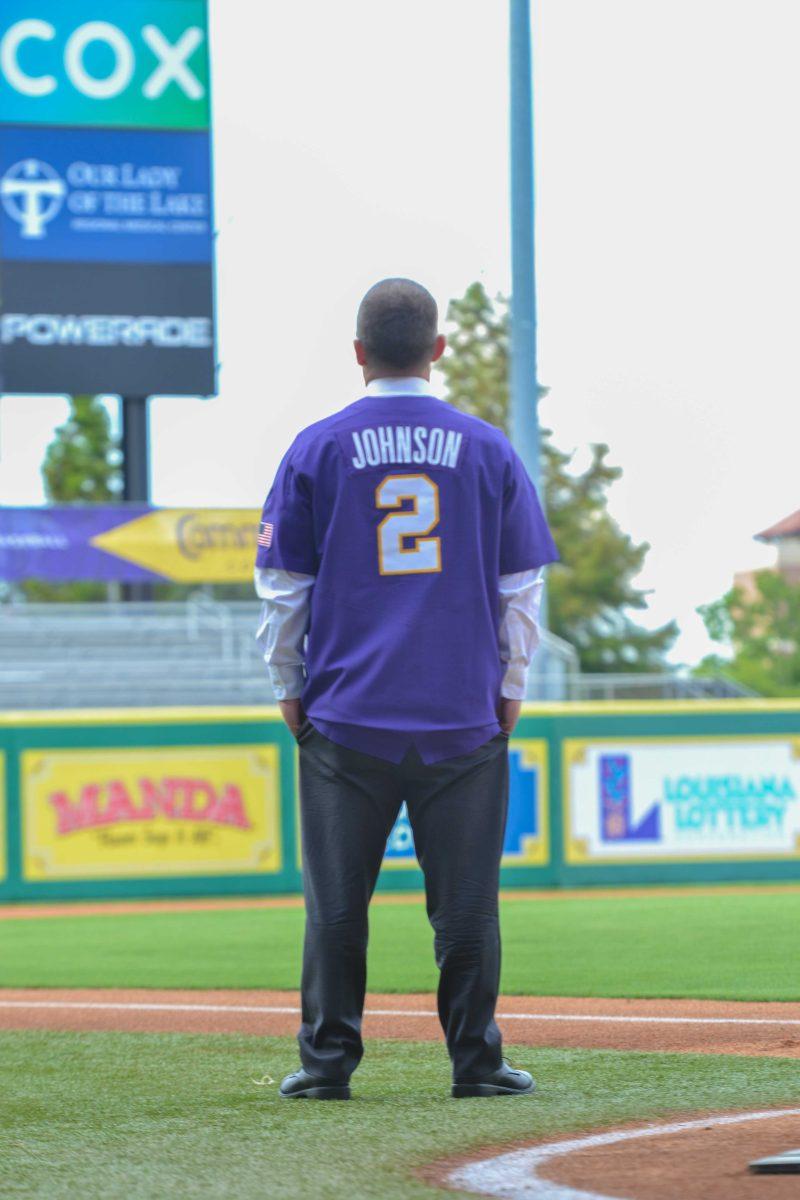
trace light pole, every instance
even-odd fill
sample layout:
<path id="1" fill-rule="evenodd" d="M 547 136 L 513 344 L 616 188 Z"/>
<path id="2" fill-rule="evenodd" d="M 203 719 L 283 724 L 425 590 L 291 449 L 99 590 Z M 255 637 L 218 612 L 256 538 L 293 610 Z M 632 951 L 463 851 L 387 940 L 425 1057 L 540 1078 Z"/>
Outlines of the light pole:
<path id="1" fill-rule="evenodd" d="M 535 211 L 533 137 L 533 83 L 530 7 L 530 0 L 510 0 L 510 139 L 512 285 L 511 308 L 511 360 L 510 365 L 511 439 L 535 486 L 544 508 L 544 493 L 538 413 L 539 390 L 537 372 L 535 253 L 534 219 Z M 544 677 L 537 690 L 541 698 L 551 698 L 550 653 L 545 643 L 537 653 L 538 671 Z M 540 629 L 546 630 L 548 622 L 547 595 L 543 590 L 539 618 Z"/>
<path id="2" fill-rule="evenodd" d="M 149 398 L 142 396 L 123 396 L 121 400 L 122 420 L 123 498 L 126 503 L 148 503 L 150 499 L 149 436 Z M 128 601 L 148 601 L 153 599 L 153 586 L 148 583 L 131 583 L 123 585 L 123 597 Z"/>
<path id="3" fill-rule="evenodd" d="M 510 118 L 512 285 L 511 308 L 511 359 L 510 384 L 512 441 L 538 491 L 542 496 L 538 406 L 534 224 L 533 107 L 530 0 L 510 0 Z"/>

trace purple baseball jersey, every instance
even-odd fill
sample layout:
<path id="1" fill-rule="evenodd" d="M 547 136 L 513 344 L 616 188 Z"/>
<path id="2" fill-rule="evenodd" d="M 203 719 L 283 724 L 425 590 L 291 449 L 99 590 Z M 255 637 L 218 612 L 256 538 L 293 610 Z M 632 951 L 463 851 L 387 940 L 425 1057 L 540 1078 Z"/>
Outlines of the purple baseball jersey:
<path id="1" fill-rule="evenodd" d="M 256 565 L 315 575 L 306 658 L 308 676 L 302 699 L 306 713 L 324 729 L 328 723 L 422 736 L 480 728 L 497 729 L 497 706 L 504 667 L 499 657 L 499 577 L 542 566 L 559 558 L 534 487 L 506 437 L 494 427 L 428 395 L 377 395 L 366 397 L 300 433 L 282 461 L 263 509 Z"/>

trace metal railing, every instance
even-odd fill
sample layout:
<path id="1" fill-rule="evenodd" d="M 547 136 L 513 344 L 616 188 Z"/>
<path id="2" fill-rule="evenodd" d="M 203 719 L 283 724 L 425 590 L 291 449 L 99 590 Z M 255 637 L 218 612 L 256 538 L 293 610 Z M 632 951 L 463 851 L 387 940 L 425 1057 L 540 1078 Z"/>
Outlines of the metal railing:
<path id="1" fill-rule="evenodd" d="M 558 698 L 550 695 L 545 698 L 573 701 L 628 700 L 694 700 L 754 698 L 759 694 L 721 674 L 710 677 L 697 677 L 678 671 L 671 673 L 589 673 L 566 674 L 560 678 L 564 693 Z M 528 697 L 532 699 L 543 699 L 547 681 L 542 681 L 536 671 L 534 665 L 529 681 Z"/>

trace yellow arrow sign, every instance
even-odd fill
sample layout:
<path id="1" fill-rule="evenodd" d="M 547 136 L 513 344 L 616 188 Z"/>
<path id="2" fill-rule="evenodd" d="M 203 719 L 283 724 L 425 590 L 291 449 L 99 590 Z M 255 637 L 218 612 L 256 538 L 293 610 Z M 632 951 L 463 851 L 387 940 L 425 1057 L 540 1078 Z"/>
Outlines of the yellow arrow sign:
<path id="1" fill-rule="evenodd" d="M 164 509 L 154 511 L 94 537 L 90 542 L 94 547 L 160 575 L 166 580 L 181 583 L 249 582 L 253 576 L 260 512 L 256 509 Z"/>

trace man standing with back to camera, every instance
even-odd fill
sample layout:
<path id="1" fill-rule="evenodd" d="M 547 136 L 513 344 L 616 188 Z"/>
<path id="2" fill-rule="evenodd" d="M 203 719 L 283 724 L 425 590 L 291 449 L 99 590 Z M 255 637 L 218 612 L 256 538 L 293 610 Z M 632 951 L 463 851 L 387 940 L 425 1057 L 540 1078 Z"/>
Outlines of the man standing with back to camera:
<path id="1" fill-rule="evenodd" d="M 495 1014 L 500 966 L 498 891 L 508 794 L 508 739 L 518 719 L 529 664 L 536 646 L 541 567 L 558 557 L 534 488 L 506 437 L 493 426 L 456 410 L 432 394 L 429 373 L 445 348 L 434 299 L 421 285 L 405 279 L 386 279 L 369 290 L 359 307 L 355 353 L 367 387 L 361 399 L 301 432 L 286 453 L 265 503 L 258 539 L 256 587 L 265 604 L 258 636 L 285 721 L 298 742 L 306 926 L 302 978 L 301 1069 L 283 1080 L 279 1093 L 286 1098 L 348 1099 L 350 1077 L 363 1055 L 361 1025 L 366 986 L 367 912 L 390 831 L 405 800 L 422 871 L 439 972 L 438 1009 L 453 1067 L 453 1096 L 520 1095 L 534 1090 L 532 1077 L 505 1064 Z"/>

